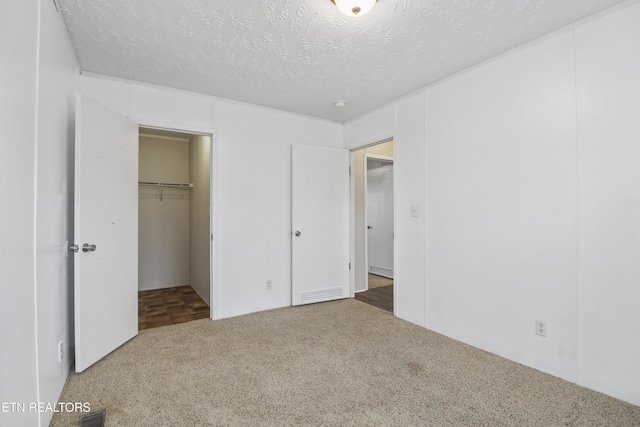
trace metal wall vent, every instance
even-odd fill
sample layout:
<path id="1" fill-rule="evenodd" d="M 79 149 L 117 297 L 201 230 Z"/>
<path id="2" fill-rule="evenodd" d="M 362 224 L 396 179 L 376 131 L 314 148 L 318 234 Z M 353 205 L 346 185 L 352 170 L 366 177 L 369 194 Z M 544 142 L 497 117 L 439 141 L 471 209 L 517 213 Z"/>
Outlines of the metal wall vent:
<path id="1" fill-rule="evenodd" d="M 80 417 L 78 427 L 104 427 L 105 411 L 96 412 Z"/>
<path id="2" fill-rule="evenodd" d="M 301 302 L 305 302 L 322 300 L 331 298 L 342 297 L 342 287 L 332 288 L 315 291 L 301 293 Z"/>

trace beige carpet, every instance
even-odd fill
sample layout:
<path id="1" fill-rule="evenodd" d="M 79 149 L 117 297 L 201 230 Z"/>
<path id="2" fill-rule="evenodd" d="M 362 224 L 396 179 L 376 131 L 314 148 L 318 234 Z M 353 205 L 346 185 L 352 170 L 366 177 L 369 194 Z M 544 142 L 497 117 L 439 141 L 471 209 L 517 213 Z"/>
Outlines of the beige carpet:
<path id="1" fill-rule="evenodd" d="M 362 426 L 640 426 L 640 408 L 583 388 L 468 346 L 395 318 L 386 312 L 351 299 L 334 302 L 281 309 L 218 321 L 202 320 L 141 331 L 137 337 L 83 373 L 70 375 L 61 397 L 60 402 L 90 402 L 92 410 L 106 409 L 106 426 L 300 426 L 315 425 Z M 78 414 L 57 413 L 51 426 L 76 426 Z"/>

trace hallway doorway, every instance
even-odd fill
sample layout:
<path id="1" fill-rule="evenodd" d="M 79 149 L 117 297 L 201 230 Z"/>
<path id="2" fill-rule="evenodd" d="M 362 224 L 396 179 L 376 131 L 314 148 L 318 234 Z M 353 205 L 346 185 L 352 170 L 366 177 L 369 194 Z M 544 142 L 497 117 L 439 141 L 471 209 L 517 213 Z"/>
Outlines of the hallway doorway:
<path id="1" fill-rule="evenodd" d="M 394 189 L 393 140 L 388 140 L 352 152 L 352 163 L 354 167 L 353 179 L 354 211 L 354 295 L 356 299 L 393 313 L 393 300 L 394 290 L 393 283 L 394 261 L 394 211 L 395 202 Z"/>

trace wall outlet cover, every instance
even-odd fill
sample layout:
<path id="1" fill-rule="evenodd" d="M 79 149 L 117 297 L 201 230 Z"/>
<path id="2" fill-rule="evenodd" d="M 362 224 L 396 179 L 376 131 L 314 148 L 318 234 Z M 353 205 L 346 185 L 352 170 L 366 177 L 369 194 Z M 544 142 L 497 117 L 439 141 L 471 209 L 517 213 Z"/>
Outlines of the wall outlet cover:
<path id="1" fill-rule="evenodd" d="M 540 336 L 546 337 L 547 335 L 547 326 L 546 321 L 537 320 L 535 321 L 536 329 L 536 334 Z"/>

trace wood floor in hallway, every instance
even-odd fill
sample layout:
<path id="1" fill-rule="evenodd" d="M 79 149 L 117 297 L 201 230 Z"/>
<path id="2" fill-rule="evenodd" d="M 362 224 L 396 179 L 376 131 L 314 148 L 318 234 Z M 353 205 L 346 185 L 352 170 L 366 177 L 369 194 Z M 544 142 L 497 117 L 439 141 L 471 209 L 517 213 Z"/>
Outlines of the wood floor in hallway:
<path id="1" fill-rule="evenodd" d="M 369 290 L 361 292 L 355 294 L 355 299 L 376 307 L 393 313 L 393 280 L 379 276 L 369 274 L 369 284 L 368 282 Z"/>

